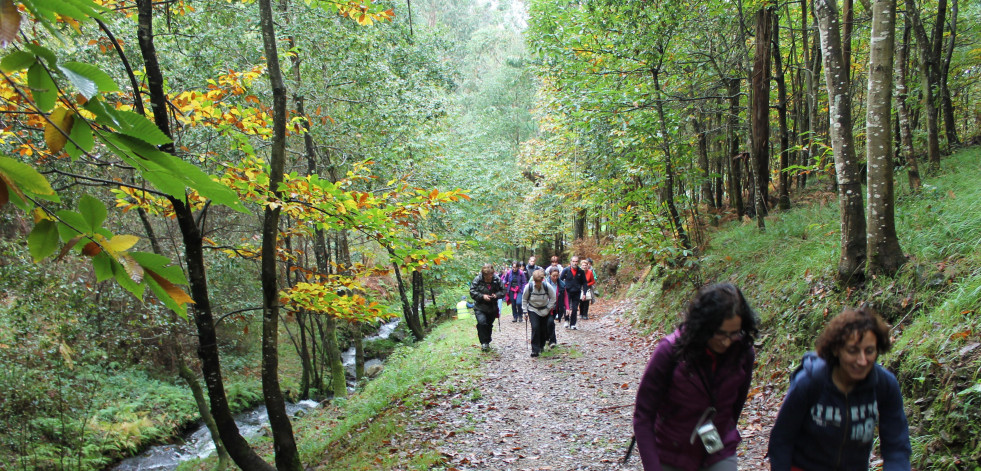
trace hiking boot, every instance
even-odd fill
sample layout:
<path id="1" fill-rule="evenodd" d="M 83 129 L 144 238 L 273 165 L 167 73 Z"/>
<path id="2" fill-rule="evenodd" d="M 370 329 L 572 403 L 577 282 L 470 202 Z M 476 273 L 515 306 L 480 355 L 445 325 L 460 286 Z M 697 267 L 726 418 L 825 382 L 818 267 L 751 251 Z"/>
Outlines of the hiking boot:
<path id="1" fill-rule="evenodd" d="M 485 352 L 489 351 L 490 349 L 489 345 L 488 343 L 485 343 L 481 344 L 481 350 Z"/>
<path id="2" fill-rule="evenodd" d="M 532 352 L 530 356 L 533 357 L 538 357 L 540 354 L 537 352 Z"/>

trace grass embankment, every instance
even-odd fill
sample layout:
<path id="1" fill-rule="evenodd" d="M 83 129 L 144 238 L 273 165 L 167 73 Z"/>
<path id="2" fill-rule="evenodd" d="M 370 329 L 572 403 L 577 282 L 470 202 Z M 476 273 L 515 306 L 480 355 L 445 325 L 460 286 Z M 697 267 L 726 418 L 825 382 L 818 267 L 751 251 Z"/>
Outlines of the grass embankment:
<path id="1" fill-rule="evenodd" d="M 444 459 L 434 447 L 434 443 L 413 436 L 408 429 L 427 425 L 412 423 L 413 414 L 437 402 L 477 401 L 481 396 L 478 385 L 480 352 L 475 347 L 476 335 L 471 318 L 446 322 L 434 328 L 423 341 L 399 346 L 387 359 L 383 371 L 363 388 L 345 399 L 339 399 L 293 420 L 293 426 L 302 461 L 307 467 L 315 469 L 370 470 L 379 469 L 438 469 Z M 202 462 L 188 462 L 178 469 L 211 469 L 216 460 L 212 457 Z M 269 462 L 273 462 L 270 437 L 261 437 L 257 443 Z"/>
<path id="2" fill-rule="evenodd" d="M 896 276 L 870 279 L 859 289 L 840 289 L 834 281 L 840 237 L 837 202 L 833 194 L 808 193 L 810 200 L 789 211 L 776 212 L 766 220 L 766 231 L 761 234 L 754 223 L 733 222 L 710 235 L 702 264 L 702 276 L 705 282 L 731 281 L 742 288 L 760 316 L 762 325 L 757 383 L 782 391 L 786 386 L 786 375 L 803 352 L 814 347 L 812 343 L 828 318 L 846 307 L 867 303 L 877 309 L 894 328 L 895 347 L 882 361 L 896 372 L 902 384 L 913 437 L 914 461 L 919 469 L 976 469 L 981 463 L 981 378 L 981 350 L 977 326 L 981 301 L 981 177 L 981 149 L 971 147 L 945 159 L 939 176 L 925 178 L 922 192 L 911 194 L 905 184 L 905 175 L 898 176 L 896 220 L 900 243 L 908 260 Z M 635 286 L 632 294 L 640 300 L 641 322 L 660 327 L 676 323 L 683 304 L 691 293 L 690 286 L 675 286 L 662 291 L 658 282 Z M 812 186 L 828 187 L 824 181 Z"/>

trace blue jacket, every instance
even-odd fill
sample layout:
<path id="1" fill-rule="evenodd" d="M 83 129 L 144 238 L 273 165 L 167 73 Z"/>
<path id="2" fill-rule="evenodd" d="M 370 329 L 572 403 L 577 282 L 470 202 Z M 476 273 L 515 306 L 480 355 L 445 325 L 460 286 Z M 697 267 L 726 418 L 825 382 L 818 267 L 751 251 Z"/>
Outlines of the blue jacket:
<path id="1" fill-rule="evenodd" d="M 686 471 L 692 471 L 709 466 L 736 454 L 737 446 L 741 439 L 736 426 L 750 387 L 755 351 L 742 341 L 734 342 L 725 354 L 715 355 L 715 372 L 712 374 L 712 359 L 707 357 L 702 365 L 674 358 L 674 346 L 680 334 L 677 330 L 659 342 L 638 386 L 633 422 L 637 446 L 645 471 L 661 471 L 664 464 Z M 712 405 L 712 399 L 699 374 L 699 369 L 712 387 L 717 411 L 713 421 L 723 441 L 724 449 L 709 455 L 698 437 L 691 442 L 692 432 L 705 410 Z"/>
<path id="2" fill-rule="evenodd" d="M 832 369 L 814 353 L 810 352 L 804 356 L 801 367 L 793 374 L 790 387 L 771 432 L 768 452 L 772 471 L 789 471 L 792 465 L 808 471 L 840 470 L 845 471 L 864 471 L 869 469 L 869 459 L 877 423 L 879 429 L 881 454 L 884 460 L 883 471 L 909 471 L 911 451 L 907 422 L 899 385 L 894 375 L 877 363 L 870 374 L 847 395 L 841 392 L 834 384 L 831 377 Z"/>

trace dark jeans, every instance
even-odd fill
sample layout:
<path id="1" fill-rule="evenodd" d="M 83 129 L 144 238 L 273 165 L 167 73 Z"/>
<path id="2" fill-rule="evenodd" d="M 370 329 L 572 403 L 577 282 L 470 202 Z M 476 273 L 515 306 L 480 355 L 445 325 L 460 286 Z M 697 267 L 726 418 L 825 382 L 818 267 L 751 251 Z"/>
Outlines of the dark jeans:
<path id="1" fill-rule="evenodd" d="M 522 316 L 521 303 L 517 302 L 511 302 L 512 314 L 515 321 L 519 321 L 522 320 Z"/>
<path id="2" fill-rule="evenodd" d="M 500 313 L 480 311 L 475 311 L 475 317 L 477 321 L 476 327 L 479 341 L 482 345 L 490 343 L 492 339 L 491 335 L 494 321 Z"/>
<path id="3" fill-rule="evenodd" d="M 528 315 L 531 326 L 531 343 L 532 353 L 536 354 L 541 352 L 548 341 L 550 331 L 554 336 L 554 322 L 551 315 L 547 315 L 543 317 L 533 312 L 529 312 Z"/>
<path id="4" fill-rule="evenodd" d="M 557 315 L 550 315 L 551 320 L 549 323 L 547 328 L 548 332 L 548 342 L 553 345 L 557 344 L 556 331 L 556 325 L 561 322 L 561 318 Z"/>
<path id="5" fill-rule="evenodd" d="M 568 293 L 570 306 L 569 321 L 570 327 L 575 326 L 577 322 L 579 309 L 581 292 L 579 291 L 569 291 Z"/>
<path id="6" fill-rule="evenodd" d="M 591 301 L 587 300 L 582 300 L 584 301 L 580 301 L 579 308 L 580 306 L 580 314 L 582 319 L 588 319 L 588 314 Z"/>

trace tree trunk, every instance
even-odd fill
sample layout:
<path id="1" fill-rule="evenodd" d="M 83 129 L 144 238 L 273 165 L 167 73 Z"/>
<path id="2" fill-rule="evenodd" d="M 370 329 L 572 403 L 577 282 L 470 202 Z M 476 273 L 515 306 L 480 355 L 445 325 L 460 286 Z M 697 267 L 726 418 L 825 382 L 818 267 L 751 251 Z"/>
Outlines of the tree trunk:
<path id="1" fill-rule="evenodd" d="M 854 17 L 853 0 L 843 0 L 842 9 L 842 64 L 845 71 L 846 78 L 851 84 L 851 58 L 852 54 L 851 45 Z"/>
<path id="2" fill-rule="evenodd" d="M 929 170 L 933 172 L 939 170 L 940 158 L 938 120 L 934 89 L 936 82 L 937 58 L 934 54 L 934 50 L 927 35 L 914 0 L 905 0 L 906 8 L 906 13 L 915 36 L 919 51 L 918 58 L 918 63 L 921 79 L 921 91 L 924 111 L 927 124 L 927 133 Z M 938 14 L 938 21 L 942 20 L 942 16 Z M 946 0 L 940 0 L 944 5 Z"/>
<path id="3" fill-rule="evenodd" d="M 896 0 L 875 0 L 873 4 L 867 103 L 866 132 L 868 176 L 867 194 L 868 208 L 867 237 L 868 273 L 892 276 L 897 272 L 904 260 L 898 239 L 895 224 L 891 116 Z"/>
<path id="4" fill-rule="evenodd" d="M 807 110 L 808 114 L 807 121 L 810 132 L 807 139 L 807 150 L 806 154 L 807 160 L 801 162 L 801 166 L 806 166 L 822 164 L 824 159 L 819 157 L 818 141 L 816 138 L 818 127 L 818 89 L 817 80 L 822 64 L 822 56 L 819 44 L 820 39 L 819 34 L 815 34 L 813 47 L 810 48 L 812 56 L 806 71 L 806 78 Z M 802 181 L 801 186 L 806 188 L 807 173 L 802 174 Z M 819 168 L 818 171 L 824 170 Z"/>
<path id="5" fill-rule="evenodd" d="M 278 377 L 279 291 L 277 263 L 277 252 L 279 231 L 280 205 L 265 206 L 262 230 L 261 267 L 261 280 L 263 295 L 262 378 L 263 392 L 273 438 L 277 470 L 299 471 L 302 467 Z M 277 201 L 282 198 L 278 188 L 284 177 L 286 143 L 287 97 L 280 66 L 272 11 L 271 0 L 259 0 L 260 21 L 269 78 L 273 96 L 273 134 L 269 165 L 269 191 Z"/>
<path id="6" fill-rule="evenodd" d="M 191 208 L 178 198 L 168 197 L 174 209 L 175 217 L 182 236 L 191 298 L 195 301 L 191 307 L 198 333 L 199 346 L 198 352 L 210 402 L 211 409 L 220 437 L 233 461 L 244 470 L 269 470 L 274 469 L 254 452 L 240 433 L 230 411 L 223 384 L 217 338 L 207 285 L 206 268 L 203 256 L 203 241 L 202 230 L 198 225 Z M 171 137 L 167 109 L 167 99 L 163 89 L 164 82 L 153 41 L 152 14 L 152 0 L 138 0 L 138 41 L 144 61 L 148 87 L 155 124 L 166 136 Z M 163 151 L 173 153 L 173 143 L 160 147 Z"/>
<path id="7" fill-rule="evenodd" d="M 778 15 L 773 15 L 773 56 L 775 71 L 775 77 L 778 89 L 778 110 L 780 145 L 779 182 L 779 208 L 783 210 L 790 209 L 789 185 L 790 185 L 787 169 L 790 165 L 790 149 L 787 119 L 787 113 L 788 103 L 786 82 L 779 43 L 779 19 Z"/>
<path id="8" fill-rule="evenodd" d="M 866 226 L 859 168 L 855 155 L 852 130 L 851 103 L 847 73 L 843 62 L 838 12 L 833 0 L 814 0 L 815 12 L 817 17 L 823 58 L 825 63 L 825 76 L 830 105 L 830 135 L 835 162 L 841 225 L 841 251 L 837 272 L 839 282 L 849 285 L 857 284 L 864 280 L 863 270 L 866 259 Z"/>
<path id="9" fill-rule="evenodd" d="M 573 241 L 579 240 L 585 238 L 586 232 L 586 228 L 587 214 L 585 208 L 580 208 L 576 213 L 574 218 L 573 237 Z"/>
<path id="10" fill-rule="evenodd" d="M 752 157 L 755 164 L 756 195 L 755 203 L 758 226 L 761 231 L 765 229 L 765 217 L 768 213 L 769 157 L 770 144 L 769 137 L 769 107 L 771 64 L 771 51 L 773 28 L 773 9 L 765 7 L 759 10 L 756 15 L 756 51 L 752 75 L 751 97 L 752 101 Z"/>
<path id="11" fill-rule="evenodd" d="M 692 247 L 679 212 L 675 204 L 674 197 L 674 174 L 672 162 L 672 155 L 669 140 L 670 135 L 668 131 L 662 100 L 658 99 L 656 102 L 656 108 L 658 113 L 662 135 L 661 143 L 663 151 L 665 155 L 665 203 L 668 209 L 670 218 L 682 247 L 687 250 L 691 250 Z M 659 73 L 656 69 L 652 71 L 654 86 L 655 90 L 662 94 L 659 79 Z"/>
<path id="12" fill-rule="evenodd" d="M 958 4 L 958 0 L 951 0 L 950 23 L 950 37 L 944 52 L 944 56 L 940 63 L 939 77 L 940 97 L 948 146 L 953 147 L 959 146 L 960 142 L 958 137 L 950 92 L 948 85 L 948 77 L 957 35 Z"/>
<path id="13" fill-rule="evenodd" d="M 693 127 L 697 137 L 698 147 L 698 174 L 700 178 L 700 200 L 710 207 L 714 206 L 714 200 L 712 191 L 713 187 L 713 181 L 709 176 L 711 172 L 709 164 L 707 134 L 701 121 L 704 117 L 700 111 L 697 117 L 692 120 Z"/>
<path id="14" fill-rule="evenodd" d="M 727 81 L 727 92 L 729 99 L 729 114 L 727 122 L 727 135 L 729 162 L 729 176 L 728 180 L 730 205 L 736 209 L 737 216 L 740 220 L 745 213 L 742 199 L 741 176 L 741 170 L 739 156 L 739 139 L 737 131 L 739 113 L 740 79 L 730 77 Z"/>
<path id="15" fill-rule="evenodd" d="M 171 311 L 171 333 L 170 337 L 171 349 L 176 360 L 178 376 L 187 383 L 202 420 L 208 429 L 216 449 L 219 461 L 218 469 L 225 469 L 229 466 L 230 458 L 226 449 L 221 440 L 217 426 L 209 408 L 207 399 L 195 373 L 188 367 L 184 359 L 184 352 L 181 345 L 180 336 L 177 326 L 181 325 L 176 312 Z M 154 253 L 163 256 L 163 250 L 156 236 L 147 213 L 143 208 L 138 208 L 138 214 Z M 146 116 L 142 106 L 137 106 L 141 113 Z"/>
<path id="16" fill-rule="evenodd" d="M 393 248 L 387 248 L 392 260 L 392 264 L 396 277 L 400 297 L 402 302 L 403 310 L 403 315 L 409 328 L 416 340 L 424 340 L 424 333 L 419 322 L 418 318 L 413 316 L 413 309 L 408 298 L 405 285 L 397 260 L 397 256 Z"/>
<path id="17" fill-rule="evenodd" d="M 902 153 L 906 160 L 908 180 L 910 188 L 913 192 L 919 191 L 922 185 L 918 168 L 918 164 L 913 144 L 909 113 L 907 102 L 908 91 L 907 82 L 907 73 L 908 53 L 910 41 L 910 27 L 908 17 L 905 22 L 904 32 L 902 40 L 898 42 L 896 49 L 895 66 L 896 96 L 898 123 Z"/>

